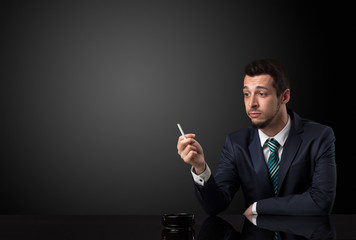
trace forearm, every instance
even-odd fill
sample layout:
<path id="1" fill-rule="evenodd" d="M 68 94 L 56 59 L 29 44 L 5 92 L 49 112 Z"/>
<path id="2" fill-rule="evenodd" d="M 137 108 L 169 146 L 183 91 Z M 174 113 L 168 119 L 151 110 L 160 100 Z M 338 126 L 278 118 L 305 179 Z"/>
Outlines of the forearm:
<path id="1" fill-rule="evenodd" d="M 291 195 L 283 197 L 277 197 L 265 199 L 257 201 L 257 210 L 256 208 L 258 214 L 279 215 L 326 215 L 330 214 L 332 209 L 333 203 L 333 199 L 325 200 L 327 203 L 318 204 L 312 197 L 309 191 L 307 191 L 302 194 Z"/>
<path id="2" fill-rule="evenodd" d="M 221 211 L 220 207 L 226 205 L 224 204 L 225 200 L 224 197 L 220 193 L 218 186 L 216 185 L 214 177 L 211 177 L 211 170 L 207 164 L 205 171 L 199 174 L 196 173 L 194 167 L 191 168 L 191 172 L 195 185 L 196 194 L 198 199 L 207 213 L 211 215 L 215 215 Z"/>
<path id="3" fill-rule="evenodd" d="M 217 172 L 216 172 L 215 176 L 211 175 L 207 181 L 202 184 L 199 183 L 194 185 L 195 187 L 198 199 L 201 203 L 206 212 L 211 215 L 215 215 L 222 211 L 226 209 L 230 203 L 234 195 L 239 188 L 239 177 L 234 164 L 234 157 L 232 154 L 232 146 L 228 137 L 227 140 L 222 151 Z"/>
<path id="4" fill-rule="evenodd" d="M 195 183 L 195 191 L 198 199 L 207 214 L 211 215 L 215 215 L 226 209 L 229 204 L 231 200 L 229 199 L 232 199 L 218 187 L 213 176 L 211 176 L 208 181 L 204 183 L 204 187 L 199 184 Z"/>

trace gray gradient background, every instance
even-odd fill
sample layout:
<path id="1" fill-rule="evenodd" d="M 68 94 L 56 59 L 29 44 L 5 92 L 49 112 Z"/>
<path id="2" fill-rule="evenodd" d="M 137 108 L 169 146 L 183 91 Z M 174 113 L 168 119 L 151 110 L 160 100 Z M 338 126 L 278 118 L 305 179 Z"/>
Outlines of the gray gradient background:
<path id="1" fill-rule="evenodd" d="M 1 213 L 78 214 L 154 214 L 185 211 L 199 213 L 203 211 L 195 198 L 189 168 L 177 155 L 176 144 L 179 133 L 175 123 L 180 122 L 186 132 L 194 132 L 204 148 L 207 160 L 214 173 L 226 134 L 249 124 L 244 111 L 242 94 L 243 68 L 250 61 L 260 58 L 276 58 L 286 67 L 292 82 L 292 89 L 290 107 L 304 117 L 332 126 L 337 136 L 338 190 L 335 212 L 356 212 L 348 193 L 356 189 L 347 182 L 353 157 L 341 158 L 341 153 L 349 149 L 339 135 L 348 130 L 347 123 L 336 126 L 341 116 L 348 121 L 355 121 L 355 117 L 341 111 L 340 106 L 347 106 L 355 84 L 346 70 L 355 71 L 354 17 L 346 12 L 352 7 L 343 5 L 314 5 L 298 3 L 276 3 L 268 4 L 263 1 L 216 2 L 192 1 L 188 2 L 176 1 L 84 1 L 13 1 L 1 4 L 1 63 L 1 136 L 3 141 L 0 173 Z M 226 212 L 239 214 L 244 210 L 242 197 L 240 193 Z"/>

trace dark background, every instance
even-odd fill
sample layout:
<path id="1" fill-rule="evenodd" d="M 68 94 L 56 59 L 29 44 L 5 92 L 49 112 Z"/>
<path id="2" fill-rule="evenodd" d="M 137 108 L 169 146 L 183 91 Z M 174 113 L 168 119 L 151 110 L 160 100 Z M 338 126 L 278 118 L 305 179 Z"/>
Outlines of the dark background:
<path id="1" fill-rule="evenodd" d="M 202 211 L 194 195 L 189 168 L 177 155 L 176 144 L 179 133 L 175 123 L 180 122 L 186 132 L 194 132 L 204 148 L 206 158 L 214 173 L 226 134 L 250 124 L 244 110 L 242 93 L 243 69 L 248 62 L 261 58 L 274 58 L 280 61 L 288 71 L 292 84 L 290 108 L 302 116 L 333 127 L 336 137 L 336 159 L 338 166 L 338 189 L 334 213 L 356 213 L 353 197 L 355 190 L 353 169 L 355 158 L 352 150 L 354 146 L 355 110 L 353 98 L 355 89 L 355 18 L 350 6 L 341 1 L 318 4 L 257 1 L 220 2 L 194 1 L 41 1 L 1 1 L 1 117 L 0 214 L 155 214 L 184 211 L 198 213 Z M 226 212 L 239 214 L 245 209 L 240 193 Z"/>

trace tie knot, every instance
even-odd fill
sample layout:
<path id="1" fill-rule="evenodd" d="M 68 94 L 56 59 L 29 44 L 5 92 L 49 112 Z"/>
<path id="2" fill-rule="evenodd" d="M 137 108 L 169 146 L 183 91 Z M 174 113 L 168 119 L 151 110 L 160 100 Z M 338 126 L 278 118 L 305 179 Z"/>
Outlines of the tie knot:
<path id="1" fill-rule="evenodd" d="M 271 152 L 276 152 L 278 148 L 280 145 L 277 140 L 276 141 L 273 137 L 272 139 L 267 140 L 267 145 L 269 148 Z"/>

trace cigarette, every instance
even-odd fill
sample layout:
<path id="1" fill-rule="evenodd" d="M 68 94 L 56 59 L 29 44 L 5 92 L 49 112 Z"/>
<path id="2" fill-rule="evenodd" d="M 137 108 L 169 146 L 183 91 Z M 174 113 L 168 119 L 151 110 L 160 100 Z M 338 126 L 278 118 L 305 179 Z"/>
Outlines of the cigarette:
<path id="1" fill-rule="evenodd" d="M 186 139 L 184 132 L 180 124 L 178 122 L 177 125 L 180 131 L 182 136 L 183 136 L 184 139 Z"/>

